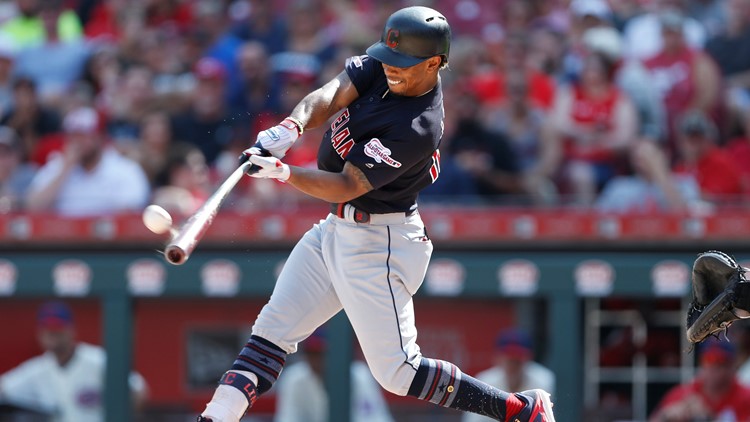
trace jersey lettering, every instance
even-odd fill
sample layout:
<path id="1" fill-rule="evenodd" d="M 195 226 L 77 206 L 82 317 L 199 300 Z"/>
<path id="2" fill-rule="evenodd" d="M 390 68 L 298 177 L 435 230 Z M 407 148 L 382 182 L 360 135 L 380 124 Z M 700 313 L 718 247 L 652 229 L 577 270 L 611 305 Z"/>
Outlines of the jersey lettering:
<path id="1" fill-rule="evenodd" d="M 334 149 L 337 149 L 350 134 L 350 132 L 349 128 L 346 128 L 342 131 L 337 133 L 333 136 L 331 138 L 331 142 Z"/>
<path id="2" fill-rule="evenodd" d="M 331 127 L 332 135 L 337 133 L 341 128 L 344 125 L 349 121 L 350 116 L 348 108 L 347 108 L 332 122 Z"/>
<path id="3" fill-rule="evenodd" d="M 348 127 L 344 127 L 349 121 L 350 115 L 347 107 L 331 125 L 331 143 L 334 149 L 342 159 L 346 158 L 349 152 L 354 145 L 354 141 L 351 138 L 351 133 Z"/>
<path id="4" fill-rule="evenodd" d="M 438 148 L 432 155 L 432 164 L 429 170 L 431 179 L 433 184 L 438 179 L 440 171 L 440 153 Z"/>

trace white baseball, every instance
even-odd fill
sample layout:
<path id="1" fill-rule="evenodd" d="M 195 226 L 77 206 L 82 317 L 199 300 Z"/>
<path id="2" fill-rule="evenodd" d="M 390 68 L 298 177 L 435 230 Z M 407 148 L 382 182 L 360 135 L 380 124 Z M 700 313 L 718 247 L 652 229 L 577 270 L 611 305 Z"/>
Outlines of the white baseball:
<path id="1" fill-rule="evenodd" d="M 146 207 L 143 212 L 142 217 L 144 225 L 152 232 L 158 234 L 162 234 L 167 232 L 171 229 L 173 221 L 171 216 L 165 209 L 160 206 L 152 204 Z"/>

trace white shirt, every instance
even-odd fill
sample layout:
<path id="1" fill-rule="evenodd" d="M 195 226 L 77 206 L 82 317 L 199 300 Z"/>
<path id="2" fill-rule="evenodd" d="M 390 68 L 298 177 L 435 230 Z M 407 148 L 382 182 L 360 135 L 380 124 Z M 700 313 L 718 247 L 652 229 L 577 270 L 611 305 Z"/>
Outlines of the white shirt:
<path id="1" fill-rule="evenodd" d="M 71 171 L 61 186 L 54 204 L 54 210 L 62 215 L 74 217 L 81 216 L 103 215 L 126 211 L 139 211 L 145 206 L 148 200 L 150 187 L 147 177 L 138 163 L 123 156 L 113 149 L 106 147 L 97 166 L 89 172 L 78 166 Z M 38 191 L 60 176 L 63 166 L 63 156 L 57 155 L 41 168 L 31 183 L 30 192 Z"/>
<path id="2" fill-rule="evenodd" d="M 738 381 L 742 384 L 746 386 L 750 387 L 750 358 L 741 364 L 737 370 L 736 376 Z"/>
<path id="3" fill-rule="evenodd" d="M 52 353 L 48 352 L 28 360 L 0 376 L 0 399 L 5 402 L 22 407 L 36 410 L 53 415 L 52 422 L 104 422 L 103 401 L 106 355 L 102 347 L 84 343 L 78 343 L 71 359 L 65 366 L 61 367 Z M 144 379 L 138 373 L 131 373 L 129 381 L 131 390 L 141 392 L 146 388 Z"/>
<path id="4" fill-rule="evenodd" d="M 625 52 L 627 57 L 643 60 L 650 58 L 662 50 L 663 46 L 663 42 L 661 30 L 661 24 L 657 13 L 648 13 L 631 19 L 624 29 Z M 688 45 L 695 49 L 702 49 L 707 37 L 705 28 L 696 20 L 690 17 L 685 17 L 683 24 L 683 34 Z"/>
<path id="5" fill-rule="evenodd" d="M 524 375 L 519 392 L 531 389 L 543 389 L 552 395 L 554 400 L 555 380 L 555 376 L 553 372 L 547 368 L 533 361 L 528 361 L 523 369 Z M 504 370 L 496 366 L 488 369 L 477 374 L 475 378 L 501 390 L 508 392 L 510 388 L 507 382 Z M 493 419 L 480 415 L 469 413 L 465 413 L 461 422 L 477 422 L 492 421 Z"/>
<path id="6" fill-rule="evenodd" d="M 277 384 L 277 410 L 274 418 L 274 422 L 328 422 L 329 407 L 327 393 L 324 385 L 319 377 L 315 375 L 307 362 L 300 361 L 284 369 L 282 374 Z M 372 376 L 369 369 L 363 361 L 353 361 L 351 367 L 351 422 L 393 422 L 380 387 Z"/>

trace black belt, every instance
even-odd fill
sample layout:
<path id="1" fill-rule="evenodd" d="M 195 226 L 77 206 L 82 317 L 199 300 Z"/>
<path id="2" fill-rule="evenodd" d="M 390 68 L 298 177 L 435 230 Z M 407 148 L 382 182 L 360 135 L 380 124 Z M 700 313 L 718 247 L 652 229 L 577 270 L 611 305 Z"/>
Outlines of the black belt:
<path id="1" fill-rule="evenodd" d="M 371 213 L 364 211 L 352 206 L 354 209 L 354 220 L 355 222 L 364 224 L 369 222 Z M 344 212 L 346 203 L 331 203 L 330 208 L 330 212 L 340 218 L 345 218 Z M 409 216 L 413 215 L 417 211 L 414 209 L 404 212 L 403 211 L 404 216 Z"/>

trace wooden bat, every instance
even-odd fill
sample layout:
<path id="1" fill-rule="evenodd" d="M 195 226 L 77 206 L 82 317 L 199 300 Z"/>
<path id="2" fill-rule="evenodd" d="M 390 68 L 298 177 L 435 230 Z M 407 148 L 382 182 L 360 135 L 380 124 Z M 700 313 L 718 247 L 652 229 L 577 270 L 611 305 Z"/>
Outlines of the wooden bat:
<path id="1" fill-rule="evenodd" d="M 217 189 L 194 214 L 187 219 L 180 229 L 176 231 L 171 240 L 167 245 L 164 254 L 167 261 L 174 265 L 180 265 L 185 263 L 204 234 L 213 221 L 221 205 L 231 191 L 241 179 L 246 172 L 252 165 L 248 160 L 239 166 Z"/>

